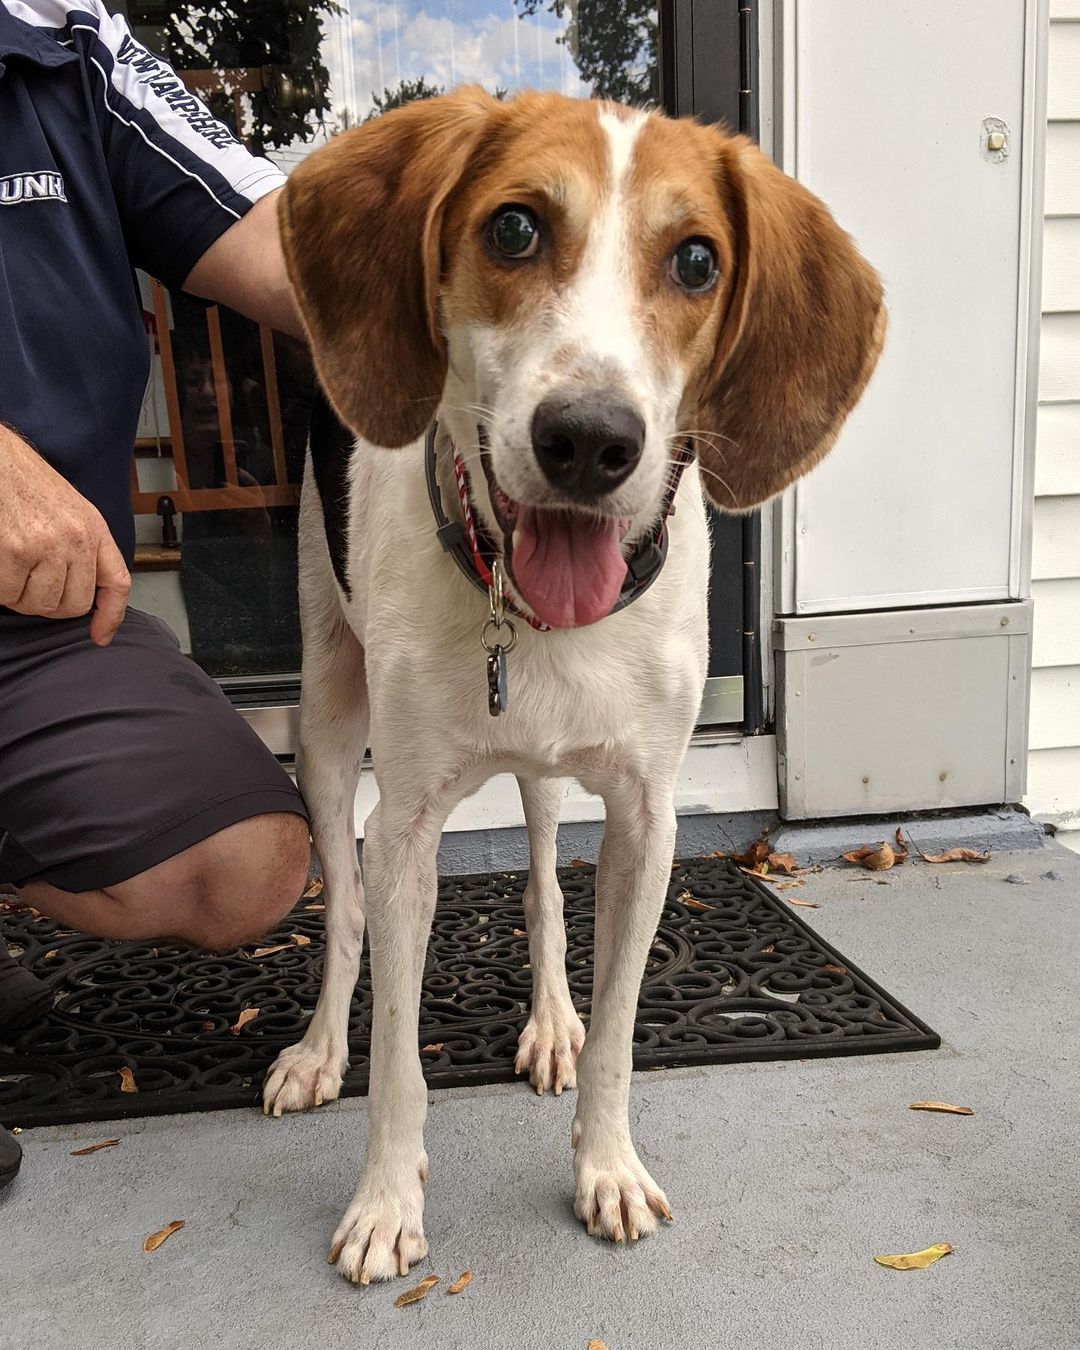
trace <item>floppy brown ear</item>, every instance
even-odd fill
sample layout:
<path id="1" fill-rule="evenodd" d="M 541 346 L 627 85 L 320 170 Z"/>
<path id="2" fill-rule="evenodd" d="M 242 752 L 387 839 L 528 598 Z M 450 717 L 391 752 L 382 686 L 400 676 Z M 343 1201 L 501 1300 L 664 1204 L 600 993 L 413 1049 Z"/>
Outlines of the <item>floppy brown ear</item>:
<path id="1" fill-rule="evenodd" d="M 695 414 L 698 426 L 720 438 L 713 444 L 696 441 L 707 473 L 704 481 L 719 508 L 741 511 L 762 503 L 806 472 L 826 454 L 869 379 L 883 345 L 886 322 L 880 279 L 821 201 L 800 184 L 782 173 L 748 140 L 733 137 L 720 143 L 719 188 L 732 219 L 736 243 L 736 284 L 719 337 L 715 360 L 702 388 Z"/>
<path id="2" fill-rule="evenodd" d="M 467 88 L 449 95 L 406 105 L 335 138 L 294 169 L 280 200 L 279 219 L 286 264 L 308 332 L 318 375 L 339 417 L 357 434 L 380 446 L 401 446 L 419 437 L 435 412 L 446 373 L 445 342 L 438 323 L 442 217 L 447 198 L 455 188 L 497 102 L 478 88 Z"/>

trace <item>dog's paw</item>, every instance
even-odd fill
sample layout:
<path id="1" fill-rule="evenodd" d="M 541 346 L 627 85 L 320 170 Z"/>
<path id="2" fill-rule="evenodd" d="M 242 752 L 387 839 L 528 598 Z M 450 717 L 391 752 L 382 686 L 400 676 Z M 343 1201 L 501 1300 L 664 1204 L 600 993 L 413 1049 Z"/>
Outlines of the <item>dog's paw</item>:
<path id="1" fill-rule="evenodd" d="M 530 1084 L 540 1096 L 550 1088 L 557 1097 L 564 1089 L 576 1086 L 576 1063 L 586 1035 L 584 1026 L 571 1005 L 551 1013 L 533 1014 L 519 1037 L 515 1066 L 515 1073 L 521 1073 L 528 1069 Z"/>
<path id="2" fill-rule="evenodd" d="M 427 1157 L 423 1155 L 415 1170 L 415 1179 L 408 1180 L 404 1186 L 388 1185 L 385 1180 L 365 1175 L 333 1238 L 328 1258 L 329 1262 L 337 1265 L 341 1274 L 355 1284 L 365 1285 L 407 1275 L 411 1266 L 427 1255 L 428 1245 L 423 1232 L 423 1183 L 427 1175 Z"/>
<path id="3" fill-rule="evenodd" d="M 587 1150 L 579 1142 L 575 1156 L 575 1214 L 586 1226 L 588 1233 L 620 1243 L 625 1240 L 633 1241 L 656 1230 L 660 1217 L 670 1222 L 673 1217 L 665 1195 L 640 1162 L 632 1145 L 627 1142 L 612 1148 L 594 1148 Z"/>
<path id="4" fill-rule="evenodd" d="M 264 1114 L 280 1117 L 283 1112 L 306 1110 L 336 1099 L 340 1091 L 344 1066 L 335 1055 L 307 1047 L 302 1042 L 282 1050 L 267 1074 L 262 1093 Z"/>

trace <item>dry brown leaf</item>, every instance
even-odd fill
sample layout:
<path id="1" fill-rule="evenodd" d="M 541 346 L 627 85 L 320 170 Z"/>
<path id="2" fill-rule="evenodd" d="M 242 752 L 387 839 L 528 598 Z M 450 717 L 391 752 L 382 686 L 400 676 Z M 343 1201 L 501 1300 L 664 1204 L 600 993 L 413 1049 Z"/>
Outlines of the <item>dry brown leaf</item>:
<path id="1" fill-rule="evenodd" d="M 448 1294 L 454 1295 L 460 1293 L 471 1283 L 472 1277 L 471 1269 L 463 1271 L 459 1278 L 450 1284 L 447 1290 Z"/>
<path id="2" fill-rule="evenodd" d="M 770 846 L 765 838 L 757 840 L 744 854 L 732 854 L 732 861 L 744 867 L 754 868 L 768 861 L 770 853 Z"/>
<path id="3" fill-rule="evenodd" d="M 767 862 L 763 862 L 753 867 L 739 865 L 739 871 L 755 878 L 772 882 L 774 879 L 769 876 Z"/>
<path id="4" fill-rule="evenodd" d="M 775 883 L 778 891 L 783 891 L 797 887 L 801 887 L 805 885 L 804 879 L 791 879 Z"/>
<path id="5" fill-rule="evenodd" d="M 252 954 L 253 958 L 260 958 L 286 950 L 291 950 L 293 946 L 292 942 L 287 942 L 273 946 L 257 948 Z"/>
<path id="6" fill-rule="evenodd" d="M 173 1233 L 185 1227 L 185 1221 L 176 1220 L 171 1222 L 164 1228 L 148 1236 L 145 1240 L 143 1246 L 144 1252 L 152 1252 L 162 1245 Z"/>
<path id="7" fill-rule="evenodd" d="M 991 856 L 989 852 L 982 852 L 966 847 L 957 847 L 934 855 L 926 855 L 920 851 L 920 855 L 925 862 L 936 864 L 955 862 L 982 863 L 988 862 Z"/>
<path id="8" fill-rule="evenodd" d="M 841 975 L 845 975 L 848 973 L 846 967 L 832 963 L 827 963 L 820 968 L 826 972 Z"/>
<path id="9" fill-rule="evenodd" d="M 42 959 L 45 960 L 51 960 L 59 955 L 59 949 L 51 949 L 45 953 Z"/>
<path id="10" fill-rule="evenodd" d="M 788 904 L 799 907 L 818 908 L 820 907 L 819 903 L 803 900 L 796 897 L 789 896 L 785 896 L 785 900 Z"/>
<path id="11" fill-rule="evenodd" d="M 249 1007 L 241 1011 L 235 1024 L 232 1025 L 230 1029 L 234 1035 L 238 1035 L 242 1029 L 259 1015 L 261 1009 L 257 1007 Z"/>
<path id="12" fill-rule="evenodd" d="M 514 937 L 526 937 L 527 935 L 526 930 L 515 928 L 512 931 Z"/>
<path id="13" fill-rule="evenodd" d="M 305 947 L 311 945 L 311 938 L 301 933 L 294 932 L 290 937 L 297 947 Z"/>
<path id="14" fill-rule="evenodd" d="M 305 911 L 310 911 L 323 912 L 326 908 L 325 904 L 321 903 L 313 903 L 304 906 Z"/>
<path id="15" fill-rule="evenodd" d="M 118 1071 L 121 1080 L 120 1089 L 122 1093 L 135 1093 L 139 1090 L 134 1078 L 134 1074 L 131 1068 L 127 1066 L 122 1066 Z"/>
<path id="16" fill-rule="evenodd" d="M 769 853 L 767 860 L 769 867 L 774 871 L 778 871 L 790 875 L 797 870 L 797 862 L 790 853 Z"/>
<path id="17" fill-rule="evenodd" d="M 972 1108 L 938 1101 L 920 1101 L 911 1104 L 909 1109 L 967 1116 L 971 1116 L 975 1114 Z"/>
<path id="18" fill-rule="evenodd" d="M 924 1269 L 953 1252 L 954 1248 L 948 1243 L 940 1243 L 918 1252 L 895 1255 L 875 1255 L 873 1259 L 880 1265 L 897 1270 Z"/>
<path id="19" fill-rule="evenodd" d="M 591 865 L 589 862 L 580 858 L 575 858 L 570 861 L 569 866 L 575 868 L 584 868 Z"/>
<path id="20" fill-rule="evenodd" d="M 722 850 L 716 850 L 702 856 L 706 859 L 712 860 L 717 859 L 724 859 L 728 857 L 728 854 Z"/>
<path id="21" fill-rule="evenodd" d="M 301 898 L 307 900 L 316 898 L 322 893 L 324 886 L 324 879 L 320 876 L 313 879 L 309 886 L 304 891 Z"/>
<path id="22" fill-rule="evenodd" d="M 106 1140 L 71 1151 L 70 1156 L 80 1157 L 89 1155 L 104 1149 L 110 1148 L 118 1145 L 121 1141 L 115 1138 Z"/>
<path id="23" fill-rule="evenodd" d="M 422 1047 L 422 1052 L 430 1052 L 437 1053 L 442 1051 L 444 1047 L 444 1043 L 442 1042 L 428 1044 Z"/>
<path id="24" fill-rule="evenodd" d="M 587 1350 L 607 1350 L 605 1343 L 597 1339 L 592 1339 L 588 1345 Z"/>
<path id="25" fill-rule="evenodd" d="M 843 859 L 849 862 L 860 865 L 869 870 L 878 871 L 890 869 L 898 862 L 904 860 L 886 840 L 876 847 L 868 846 L 842 854 Z"/>
<path id="26" fill-rule="evenodd" d="M 695 910 L 711 910 L 716 908 L 715 906 L 699 900 L 694 897 L 689 891 L 683 891 L 679 897 L 680 902 L 690 909 Z"/>
<path id="27" fill-rule="evenodd" d="M 393 1307 L 400 1308 L 421 1301 L 426 1298 L 431 1289 L 440 1281 L 438 1276 L 432 1275 L 424 1278 L 417 1286 L 404 1292 L 395 1299 Z"/>
<path id="28" fill-rule="evenodd" d="M 774 953 L 775 949 L 775 945 L 771 943 L 761 949 L 761 954 L 770 954 Z"/>

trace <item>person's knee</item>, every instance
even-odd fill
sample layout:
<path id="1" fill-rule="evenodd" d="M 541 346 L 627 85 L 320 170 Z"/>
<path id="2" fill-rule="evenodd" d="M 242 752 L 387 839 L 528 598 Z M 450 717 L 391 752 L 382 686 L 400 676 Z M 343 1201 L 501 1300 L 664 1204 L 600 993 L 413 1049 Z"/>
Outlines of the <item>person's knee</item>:
<path id="1" fill-rule="evenodd" d="M 228 950 L 260 938 L 292 909 L 305 886 L 310 866 L 310 843 L 306 820 L 293 813 L 276 813 L 247 819 L 212 837 L 200 870 L 198 890 L 200 901 L 192 915 L 191 941 L 213 950 Z"/>

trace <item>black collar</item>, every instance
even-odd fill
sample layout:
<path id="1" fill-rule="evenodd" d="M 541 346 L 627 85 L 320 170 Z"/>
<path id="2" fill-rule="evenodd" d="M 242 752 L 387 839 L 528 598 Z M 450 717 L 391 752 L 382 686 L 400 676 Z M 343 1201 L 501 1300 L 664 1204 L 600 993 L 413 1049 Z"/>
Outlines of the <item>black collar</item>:
<path id="1" fill-rule="evenodd" d="M 79 59 L 76 53 L 60 45 L 54 35 L 63 30 L 43 29 L 15 17 L 0 0 L 0 73 L 6 58 L 13 56 L 22 58 L 44 67 L 55 67 Z"/>
<path id="2" fill-rule="evenodd" d="M 674 512 L 674 499 L 684 470 L 694 457 L 687 444 L 679 447 L 669 480 L 660 517 L 653 529 L 642 537 L 627 560 L 627 574 L 619 596 L 609 615 L 625 608 L 648 590 L 660 574 L 667 556 L 668 546 L 667 518 Z M 433 421 L 427 432 L 425 444 L 425 471 L 429 498 L 436 524 L 436 535 L 443 548 L 470 582 L 487 597 L 489 584 L 480 573 L 465 527 L 461 521 L 448 518 L 444 510 L 438 478 L 436 441 L 438 424 Z M 490 572 L 490 562 L 498 555 L 496 545 L 483 529 L 473 503 L 472 510 L 479 554 Z"/>

